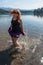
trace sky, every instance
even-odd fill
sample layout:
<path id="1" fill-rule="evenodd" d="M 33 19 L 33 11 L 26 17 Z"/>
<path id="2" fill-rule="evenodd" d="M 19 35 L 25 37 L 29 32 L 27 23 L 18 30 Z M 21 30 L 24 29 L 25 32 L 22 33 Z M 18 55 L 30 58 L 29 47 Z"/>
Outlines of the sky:
<path id="1" fill-rule="evenodd" d="M 43 7 L 43 0 L 0 0 L 0 7 L 5 7 L 9 8 L 7 7 L 13 8 L 26 9 L 26 10 L 31 9 L 35 9 Z"/>

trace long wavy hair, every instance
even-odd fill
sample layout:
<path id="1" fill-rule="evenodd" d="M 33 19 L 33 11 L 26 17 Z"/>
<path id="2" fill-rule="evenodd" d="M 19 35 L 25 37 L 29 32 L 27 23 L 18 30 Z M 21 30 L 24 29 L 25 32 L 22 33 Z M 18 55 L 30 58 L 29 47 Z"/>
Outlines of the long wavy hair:
<path id="1" fill-rule="evenodd" d="M 20 20 L 21 18 L 21 14 L 20 10 L 11 10 L 9 11 L 11 15 L 12 14 L 17 13 L 18 15 L 17 19 Z"/>

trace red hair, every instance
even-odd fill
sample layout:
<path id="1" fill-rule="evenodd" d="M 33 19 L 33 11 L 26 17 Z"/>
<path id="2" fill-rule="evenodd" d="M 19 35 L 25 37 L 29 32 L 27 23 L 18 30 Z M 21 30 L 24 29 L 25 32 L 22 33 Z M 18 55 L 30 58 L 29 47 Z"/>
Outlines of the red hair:
<path id="1" fill-rule="evenodd" d="M 17 16 L 18 20 L 20 20 L 21 14 L 20 10 L 10 10 L 9 12 L 12 14 L 17 13 L 18 14 L 18 18 Z"/>

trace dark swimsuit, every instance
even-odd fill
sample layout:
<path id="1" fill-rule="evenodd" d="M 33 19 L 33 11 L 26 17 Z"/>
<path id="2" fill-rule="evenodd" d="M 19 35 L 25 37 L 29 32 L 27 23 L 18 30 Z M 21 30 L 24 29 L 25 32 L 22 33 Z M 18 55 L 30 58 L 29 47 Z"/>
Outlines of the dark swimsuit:
<path id="1" fill-rule="evenodd" d="M 21 30 L 19 25 L 21 24 L 17 21 L 19 20 L 13 20 L 12 18 L 11 24 L 12 26 L 12 30 L 10 31 L 8 31 L 11 37 L 19 37 L 21 33 Z"/>

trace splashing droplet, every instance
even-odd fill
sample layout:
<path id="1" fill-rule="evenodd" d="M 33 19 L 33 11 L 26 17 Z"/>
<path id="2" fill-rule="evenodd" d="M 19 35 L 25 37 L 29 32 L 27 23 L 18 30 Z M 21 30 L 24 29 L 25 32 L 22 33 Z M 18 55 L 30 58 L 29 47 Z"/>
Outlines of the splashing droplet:
<path id="1" fill-rule="evenodd" d="M 43 56 L 40 61 L 41 61 L 42 64 L 43 62 Z"/>

